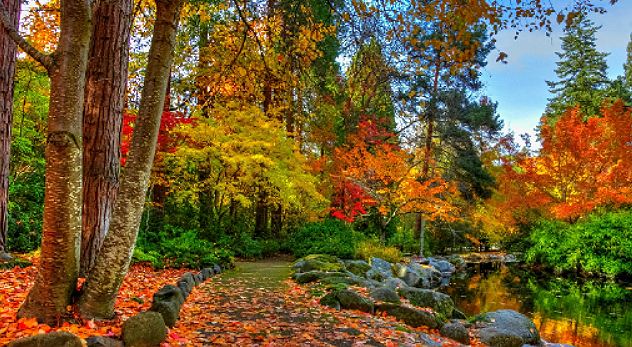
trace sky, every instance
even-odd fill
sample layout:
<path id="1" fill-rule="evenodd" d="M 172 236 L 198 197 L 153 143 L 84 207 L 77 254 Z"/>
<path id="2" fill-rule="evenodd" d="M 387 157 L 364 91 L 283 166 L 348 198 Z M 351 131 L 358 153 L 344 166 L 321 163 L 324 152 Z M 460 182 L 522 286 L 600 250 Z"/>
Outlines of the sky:
<path id="1" fill-rule="evenodd" d="M 535 129 L 544 111 L 549 98 L 554 95 L 549 92 L 545 80 L 556 81 L 557 77 L 555 73 L 556 63 L 559 59 L 555 52 L 561 52 L 561 42 L 560 38 L 563 34 L 562 26 L 554 26 L 551 37 L 547 37 L 544 31 L 522 33 L 514 40 L 515 31 L 502 32 L 497 36 L 496 51 L 490 54 L 488 64 L 483 72 L 482 78 L 486 85 L 486 95 L 499 104 L 497 110 L 505 124 L 505 131 L 512 131 L 516 134 L 531 133 L 532 143 L 538 147 L 535 138 Z M 597 33 L 597 51 L 611 53 L 607 58 L 609 76 L 613 79 L 623 74 L 623 64 L 626 58 L 626 48 L 632 32 L 632 0 L 620 0 L 614 6 L 605 5 L 608 12 L 604 14 L 591 13 L 588 18 L 602 27 Z M 500 52 L 508 53 L 507 64 L 494 62 Z"/>

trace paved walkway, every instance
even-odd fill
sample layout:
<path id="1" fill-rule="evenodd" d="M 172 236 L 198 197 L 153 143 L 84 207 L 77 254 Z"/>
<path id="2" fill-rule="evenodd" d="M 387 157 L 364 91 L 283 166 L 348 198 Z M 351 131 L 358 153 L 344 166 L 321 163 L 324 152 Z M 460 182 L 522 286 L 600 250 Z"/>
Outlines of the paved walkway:
<path id="1" fill-rule="evenodd" d="M 321 307 L 317 301 L 323 289 L 315 286 L 311 287 L 298 286 L 289 280 L 291 262 L 276 260 L 238 263 L 236 270 L 229 271 L 208 281 L 193 292 L 181 313 L 181 318 L 168 340 L 170 345 L 195 346 L 220 345 L 231 346 L 335 346 L 343 347 L 364 346 L 426 346 L 430 344 L 420 342 L 420 333 L 398 323 L 387 317 L 377 317 L 354 311 L 339 312 Z"/>

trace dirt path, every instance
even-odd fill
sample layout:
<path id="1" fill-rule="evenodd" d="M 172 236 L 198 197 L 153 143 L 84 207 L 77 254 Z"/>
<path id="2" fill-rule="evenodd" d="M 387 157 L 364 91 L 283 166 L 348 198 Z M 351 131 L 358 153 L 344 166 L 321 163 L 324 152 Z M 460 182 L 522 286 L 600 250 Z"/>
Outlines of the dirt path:
<path id="1" fill-rule="evenodd" d="M 317 299 L 322 293 L 323 288 L 298 286 L 289 280 L 291 263 L 277 260 L 238 263 L 236 270 L 229 271 L 208 281 L 193 292 L 183 307 L 180 320 L 167 341 L 172 346 L 202 346 L 213 345 L 236 346 L 336 346 L 344 347 L 363 346 L 432 346 L 441 346 L 421 332 L 413 330 L 390 319 L 377 317 L 354 311 L 337 312 L 320 306 Z"/>

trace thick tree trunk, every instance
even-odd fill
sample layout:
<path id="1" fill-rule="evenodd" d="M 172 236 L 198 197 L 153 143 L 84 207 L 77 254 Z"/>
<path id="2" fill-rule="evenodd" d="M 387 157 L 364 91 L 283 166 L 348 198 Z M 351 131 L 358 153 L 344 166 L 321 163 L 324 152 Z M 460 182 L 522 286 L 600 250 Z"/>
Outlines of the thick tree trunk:
<path id="1" fill-rule="evenodd" d="M 48 136 L 46 148 L 46 178 L 43 229 L 43 238 L 38 273 L 34 284 L 18 313 L 18 317 L 36 317 L 42 322 L 53 325 L 68 315 L 67 307 L 71 302 L 71 297 L 76 287 L 79 268 L 81 233 L 82 119 L 85 74 L 90 40 L 91 22 L 91 13 L 88 0 L 61 0 L 61 28 L 59 44 L 54 54 L 45 58 L 39 57 L 40 62 L 46 62 L 51 83 L 50 102 L 50 109 L 48 117 Z"/>
<path id="2" fill-rule="evenodd" d="M 84 284 L 78 307 L 85 318 L 111 318 L 114 314 L 114 303 L 128 269 L 136 240 L 143 210 L 145 195 L 153 162 L 171 65 L 174 51 L 176 32 L 183 0 L 156 0 L 156 19 L 149 53 L 149 57 L 136 125 L 131 142 L 129 154 L 121 180 L 121 184 L 109 230 L 106 236 L 95 266 Z"/>
<path id="3" fill-rule="evenodd" d="M 112 0 L 93 3 L 93 32 L 91 40 L 86 80 L 83 123 L 83 207 L 80 276 L 85 277 L 93 266 L 108 228 L 119 185 L 121 133 L 122 127 L 125 92 L 128 70 L 130 33 L 133 7 L 133 0 Z"/>
<path id="4" fill-rule="evenodd" d="M 14 87 L 15 65 L 17 50 L 17 45 L 9 36 L 7 31 L 0 24 L 0 254 L 8 251 L 7 244 L 8 214 L 9 167 L 11 143 L 11 130 L 13 114 L 13 103 Z M 5 0 L 0 3 L 13 26 L 17 27 L 19 22 L 20 8 L 20 0 Z"/>

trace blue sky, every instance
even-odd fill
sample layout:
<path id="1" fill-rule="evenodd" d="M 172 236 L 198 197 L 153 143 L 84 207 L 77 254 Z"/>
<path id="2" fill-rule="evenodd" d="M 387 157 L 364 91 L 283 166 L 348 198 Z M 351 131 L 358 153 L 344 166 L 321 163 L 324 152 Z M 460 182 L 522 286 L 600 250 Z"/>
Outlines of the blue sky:
<path id="1" fill-rule="evenodd" d="M 530 133 L 532 137 L 532 143 L 535 142 L 534 131 L 551 95 L 545 81 L 558 79 L 554 72 L 558 58 L 555 52 L 561 52 L 561 42 L 559 38 L 563 34 L 562 27 L 554 26 L 552 36 L 547 38 L 544 31 L 521 33 L 515 41 L 513 31 L 501 33 L 497 36 L 497 49 L 508 54 L 507 64 L 494 62 L 499 52 L 489 54 L 489 63 L 483 72 L 483 79 L 486 84 L 486 94 L 493 100 L 498 102 L 498 112 L 505 123 L 505 131 L 512 130 L 515 134 Z M 597 25 L 603 25 L 597 34 L 597 50 L 612 53 L 607 57 L 609 77 L 614 78 L 624 72 L 622 66 L 626 57 L 626 48 L 632 32 L 632 0 L 620 0 L 615 6 L 606 5 L 607 13 L 602 15 L 593 13 L 589 16 Z"/>

